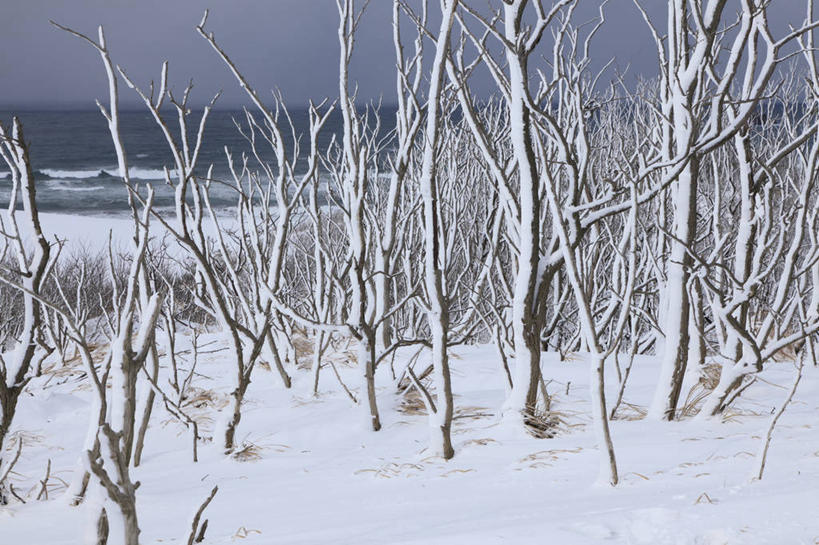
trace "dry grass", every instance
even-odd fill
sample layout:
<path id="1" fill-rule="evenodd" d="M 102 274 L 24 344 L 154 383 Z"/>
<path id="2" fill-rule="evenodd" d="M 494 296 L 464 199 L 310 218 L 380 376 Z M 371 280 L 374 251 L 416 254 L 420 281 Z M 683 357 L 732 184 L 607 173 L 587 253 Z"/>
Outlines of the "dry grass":
<path id="1" fill-rule="evenodd" d="M 564 422 L 561 413 L 554 411 L 546 411 L 536 410 L 532 413 L 524 413 L 524 426 L 528 433 L 534 437 L 540 439 L 556 437 L 560 427 Z"/>
<path id="2" fill-rule="evenodd" d="M 623 401 L 618 408 L 616 415 L 616 420 L 621 421 L 636 421 L 644 419 L 647 414 L 647 410 L 645 407 L 630 403 Z"/>
<path id="3" fill-rule="evenodd" d="M 705 364 L 701 369 L 700 377 L 698 382 L 702 385 L 702 387 L 710 391 L 714 389 L 718 384 L 721 376 L 722 366 L 716 363 Z"/>
<path id="4" fill-rule="evenodd" d="M 236 533 L 233 535 L 232 540 L 240 539 L 244 539 L 249 537 L 254 534 L 262 535 L 262 531 L 255 529 L 249 529 L 243 526 L 236 530 Z"/>
<path id="5" fill-rule="evenodd" d="M 345 350 L 337 353 L 333 359 L 336 364 L 339 365 L 350 368 L 355 368 L 358 364 L 357 356 L 354 350 Z"/>
<path id="6" fill-rule="evenodd" d="M 79 360 L 74 360 L 74 362 L 65 364 L 55 363 L 43 368 L 43 375 L 49 375 L 55 378 L 69 378 L 74 376 L 85 375 L 84 371 L 80 366 Z"/>
<path id="7" fill-rule="evenodd" d="M 184 407 L 191 407 L 197 409 L 212 409 L 219 410 L 225 407 L 229 404 L 228 396 L 219 393 L 211 389 L 206 389 L 195 387 L 190 387 L 188 396 L 185 398 Z"/>
<path id="8" fill-rule="evenodd" d="M 396 409 L 403 414 L 410 416 L 425 416 L 428 412 L 422 396 L 413 385 L 403 391 L 400 403 Z M 456 403 L 454 409 L 454 413 L 453 420 L 475 420 L 494 416 L 490 409 L 480 406 L 461 406 Z M 432 395 L 433 391 L 431 385 L 427 383 L 425 387 Z"/>
<path id="9" fill-rule="evenodd" d="M 75 352 L 74 348 L 70 347 L 67 351 L 73 355 L 57 363 L 53 366 L 61 369 L 82 366 L 82 361 L 81 356 Z M 89 347 L 92 357 L 96 360 L 100 357 L 104 356 L 104 353 L 109 349 L 109 344 L 90 343 Z"/>
<path id="10" fill-rule="evenodd" d="M 636 472 L 630 472 L 623 475 L 624 478 L 633 475 L 640 478 L 641 479 L 647 481 L 651 479 L 647 476 L 643 474 Z"/>
<path id="11" fill-rule="evenodd" d="M 421 472 L 425 471 L 425 467 L 421 464 L 409 463 L 388 463 L 377 468 L 366 468 L 355 471 L 353 475 L 370 474 L 377 478 L 392 478 L 401 476 L 408 477 L 416 476 Z"/>
<path id="12" fill-rule="evenodd" d="M 743 410 L 730 406 L 723 410 L 722 415 L 722 423 L 733 422 L 741 422 L 744 417 L 760 417 L 765 413 L 751 410 Z"/>
<path id="13" fill-rule="evenodd" d="M 297 367 L 301 369 L 309 369 L 312 364 L 312 357 L 314 353 L 315 345 L 313 339 L 308 338 L 306 331 L 300 328 L 294 328 L 291 342 L 296 353 L 297 362 L 296 363 Z"/>
<path id="14" fill-rule="evenodd" d="M 18 444 L 22 443 L 23 448 L 43 444 L 45 439 L 44 436 L 23 430 L 19 430 L 7 436 L 10 438 L 6 443 L 6 451 L 9 452 L 16 451 Z"/>
<path id="15" fill-rule="evenodd" d="M 463 443 L 463 447 L 466 447 L 472 445 L 482 446 L 486 446 L 490 444 L 500 444 L 496 440 L 489 438 L 480 438 L 476 439 L 469 440 Z"/>
<path id="16" fill-rule="evenodd" d="M 231 456 L 234 460 L 241 462 L 247 462 L 262 460 L 262 448 L 255 444 L 247 441 L 244 441 L 239 449 L 234 452 Z"/>
<path id="17" fill-rule="evenodd" d="M 700 370 L 700 376 L 697 382 L 689 391 L 683 404 L 678 410 L 678 416 L 683 417 L 692 417 L 698 413 L 703 403 L 708 396 L 717 386 L 720 380 L 722 365 L 715 363 L 711 363 L 703 366 Z"/>
<path id="18" fill-rule="evenodd" d="M 421 395 L 415 388 L 410 388 L 404 392 L 397 410 L 403 414 L 411 416 L 420 416 L 427 415 L 427 410 Z"/>
<path id="19" fill-rule="evenodd" d="M 220 410 L 228 406 L 230 399 L 228 395 L 216 392 L 215 390 L 202 388 L 191 386 L 188 390 L 188 394 L 184 400 L 182 406 L 183 411 L 192 419 L 196 422 L 199 430 L 201 440 L 207 442 L 213 439 L 207 433 L 213 431 L 212 428 L 215 421 L 214 414 Z M 173 422 L 178 422 L 177 418 L 172 418 L 162 424 Z"/>
<path id="20" fill-rule="evenodd" d="M 456 406 L 454 412 L 455 414 L 454 419 L 459 420 L 474 420 L 484 418 L 493 417 L 494 413 L 488 408 L 479 406 Z"/>
<path id="21" fill-rule="evenodd" d="M 698 504 L 705 504 L 703 503 L 712 504 L 717 503 L 717 501 L 713 499 L 705 492 L 703 492 L 697 499 L 694 503 L 695 505 Z"/>
<path id="22" fill-rule="evenodd" d="M 478 471 L 474 469 L 457 469 L 457 468 L 445 472 L 440 475 L 442 477 L 447 477 L 453 475 L 459 474 L 463 474 Z"/>
<path id="23" fill-rule="evenodd" d="M 552 463 L 559 460 L 567 454 L 575 454 L 579 453 L 583 450 L 581 446 L 574 449 L 554 449 L 539 451 L 530 454 L 519 460 L 519 463 L 525 464 L 530 468 L 552 467 Z"/>
<path id="24" fill-rule="evenodd" d="M 417 477 L 423 472 L 432 472 L 442 471 L 436 475 L 443 478 L 470 473 L 478 470 L 470 468 L 451 468 L 440 458 L 432 456 L 423 459 L 418 463 L 405 462 L 405 463 L 390 462 L 376 468 L 365 468 L 355 471 L 353 475 L 370 475 L 376 478 L 384 479 Z"/>
<path id="25" fill-rule="evenodd" d="M 691 388 L 682 406 L 678 410 L 678 416 L 683 417 L 690 417 L 694 416 L 699 412 L 700 408 L 712 390 L 706 389 L 699 383 Z"/>
<path id="26" fill-rule="evenodd" d="M 46 486 L 47 497 L 54 497 L 69 488 L 69 483 L 65 480 L 53 472 L 49 474 Z M 25 498 L 35 498 L 39 493 L 43 486 L 42 481 L 36 481 L 25 493 Z M 72 473 L 69 471 L 63 471 L 60 473 Z"/>

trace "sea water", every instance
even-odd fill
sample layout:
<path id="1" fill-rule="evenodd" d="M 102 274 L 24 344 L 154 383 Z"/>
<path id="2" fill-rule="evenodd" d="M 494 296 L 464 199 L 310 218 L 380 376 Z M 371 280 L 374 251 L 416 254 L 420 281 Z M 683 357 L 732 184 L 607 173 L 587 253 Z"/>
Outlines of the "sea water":
<path id="1" fill-rule="evenodd" d="M 0 111 L 0 120 L 9 132 L 13 114 L 21 120 L 26 141 L 30 147 L 30 155 L 36 182 L 38 207 L 40 211 L 97 215 L 120 215 L 128 212 L 127 190 L 119 176 L 115 151 L 106 120 L 98 110 L 80 111 Z M 213 110 L 209 115 L 195 172 L 202 177 L 213 164 L 211 202 L 216 209 L 224 209 L 236 203 L 235 183 L 228 167 L 225 148 L 232 153 L 237 167 L 241 170 L 242 154 L 249 156 L 248 166 L 253 170 L 259 170 L 259 164 L 246 137 L 239 130 L 237 122 L 247 134 L 247 120 L 245 112 L 240 110 Z M 166 138 L 148 111 L 121 111 L 120 117 L 121 133 L 127 155 L 131 180 L 143 190 L 148 183 L 155 189 L 155 206 L 160 209 L 173 207 L 173 189 L 165 181 L 165 168 L 169 171 L 174 182 L 175 165 Z M 307 170 L 305 155 L 309 149 L 309 116 L 306 110 L 291 110 L 292 130 L 284 114 L 280 114 L 280 124 L 289 156 L 293 156 L 293 132 L 300 144 L 297 174 Z M 331 115 L 319 136 L 319 149 L 326 151 L 334 138 L 338 141 L 342 118 L 336 111 Z M 9 171 L 4 162 L 0 161 L 0 205 L 7 206 L 11 187 Z M 257 133 L 258 150 L 261 159 L 276 168 L 275 154 L 268 143 Z M 181 139 L 175 110 L 162 112 L 177 144 L 181 149 Z M 189 117 L 189 145 L 193 149 L 202 111 L 194 110 Z M 384 113 L 385 121 L 392 122 L 395 110 Z M 254 114 L 260 125 L 264 126 L 261 116 Z"/>

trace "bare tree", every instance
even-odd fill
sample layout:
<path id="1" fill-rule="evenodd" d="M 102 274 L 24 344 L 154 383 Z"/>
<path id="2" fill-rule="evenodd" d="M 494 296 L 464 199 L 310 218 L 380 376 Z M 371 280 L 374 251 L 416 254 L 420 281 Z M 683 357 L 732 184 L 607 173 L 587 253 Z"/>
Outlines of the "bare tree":
<path id="1" fill-rule="evenodd" d="M 40 340 L 42 316 L 37 299 L 41 292 L 44 281 L 54 263 L 51 259 L 51 246 L 44 236 L 37 211 L 35 180 L 21 122 L 15 117 L 10 135 L 0 123 L 0 155 L 11 172 L 12 187 L 5 219 L 0 218 L 0 229 L 3 239 L 1 258 L 3 262 L 10 251 L 14 257 L 14 273 L 23 288 L 23 310 L 21 331 L 15 347 L 8 360 L 0 355 L 0 468 L 8 434 L 12 425 L 20 395 L 32 376 L 32 369 L 38 369 L 41 361 L 52 351 L 44 349 Z M 0 483 L 0 504 L 5 504 L 8 500 L 3 483 Z M 23 208 L 22 221 L 18 222 L 18 195 L 21 199 Z M 29 236 L 35 240 L 33 249 L 27 248 L 26 240 Z M 20 222 L 28 232 L 21 231 Z"/>
<path id="2" fill-rule="evenodd" d="M 661 375 L 649 412 L 654 419 L 674 419 L 688 359 L 689 346 L 692 341 L 689 330 L 692 308 L 688 289 L 693 262 L 689 249 L 696 239 L 698 178 L 703 155 L 732 139 L 746 124 L 759 103 L 769 91 L 769 81 L 777 68 L 781 48 L 813 27 L 813 23 L 791 30 L 778 40 L 772 37 L 767 18 L 768 5 L 747 0 L 740 3 L 736 20 L 731 20 L 726 0 L 695 1 L 676 0 L 668 4 L 666 35 L 662 35 L 645 10 L 635 1 L 654 37 L 661 71 L 657 109 L 659 128 L 656 135 L 656 161 L 648 160 L 661 168 L 662 186 L 670 183 L 671 215 L 664 268 L 664 281 L 660 290 L 658 315 L 663 317 L 661 347 L 658 351 L 662 356 Z M 737 96 L 731 94 L 735 87 L 741 88 Z"/>
<path id="3" fill-rule="evenodd" d="M 440 103 L 444 85 L 445 65 L 450 45 L 450 40 L 457 0 L 443 0 L 441 4 L 442 20 L 436 43 L 436 50 L 430 77 L 430 84 L 427 100 L 423 161 L 421 169 L 420 188 L 423 202 L 425 251 L 424 255 L 425 287 L 429 302 L 427 319 L 431 332 L 431 347 L 437 402 L 428 406 L 431 428 L 431 451 L 448 459 L 454 455 L 450 434 L 453 412 L 453 403 L 448 355 L 449 313 L 447 297 L 444 291 L 443 249 L 441 245 L 441 232 L 445 230 L 440 213 L 438 181 L 436 171 L 436 152 L 440 141 L 441 121 Z"/>

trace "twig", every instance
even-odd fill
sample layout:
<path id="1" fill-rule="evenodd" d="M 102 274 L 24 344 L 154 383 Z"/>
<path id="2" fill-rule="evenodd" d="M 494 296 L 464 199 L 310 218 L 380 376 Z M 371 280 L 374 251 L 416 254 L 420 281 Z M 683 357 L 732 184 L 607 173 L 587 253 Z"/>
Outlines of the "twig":
<path id="1" fill-rule="evenodd" d="M 428 390 L 423 386 L 411 367 L 407 367 L 407 372 L 412 381 L 413 384 L 418 392 L 422 397 L 428 411 L 432 413 L 437 413 L 437 408 Z"/>
<path id="2" fill-rule="evenodd" d="M 48 500 L 48 491 L 47 486 L 50 478 L 51 468 L 51 461 L 49 458 L 47 465 L 46 473 L 44 479 L 40 481 L 41 485 L 41 489 L 37 497 L 37 501 L 44 500 Z"/>
<path id="3" fill-rule="evenodd" d="M 343 381 L 337 369 L 335 364 L 332 359 L 329 362 L 337 380 L 353 403 L 358 403 L 358 401 L 354 394 L 352 393 Z"/>
<path id="4" fill-rule="evenodd" d="M 12 483 L 9 483 L 9 492 L 17 499 L 22 503 L 26 505 L 26 501 L 21 497 L 16 492 Z"/>
<path id="5" fill-rule="evenodd" d="M 0 477 L 0 486 L 5 481 L 20 457 L 23 442 L 21 438 L 18 438 L 18 444 L 16 453 L 14 457 L 8 465 L 5 470 Z"/>
<path id="6" fill-rule="evenodd" d="M 781 405 L 779 409 L 771 420 L 765 437 L 761 445 L 759 453 L 757 456 L 758 465 L 752 476 L 752 480 L 761 480 L 765 467 L 767 455 L 771 441 L 773 432 L 778 420 L 784 413 L 787 407 L 792 400 L 799 384 L 801 380 L 804 363 L 804 352 L 799 361 L 797 368 L 797 373 L 791 388 L 786 398 Z"/>
<path id="7" fill-rule="evenodd" d="M 218 491 L 218 485 L 213 487 L 209 495 L 200 506 L 193 518 L 191 525 L 191 530 L 187 540 L 187 545 L 192 545 L 195 543 L 200 543 L 204 540 L 204 536 L 208 523 L 207 519 L 201 524 L 201 531 L 199 522 L 203 513 Z"/>

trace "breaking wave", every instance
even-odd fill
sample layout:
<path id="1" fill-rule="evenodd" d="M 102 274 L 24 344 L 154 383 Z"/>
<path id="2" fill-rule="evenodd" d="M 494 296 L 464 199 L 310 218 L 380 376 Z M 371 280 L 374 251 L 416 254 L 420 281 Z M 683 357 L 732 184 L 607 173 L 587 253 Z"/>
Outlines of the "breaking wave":
<path id="1" fill-rule="evenodd" d="M 118 177 L 118 167 L 114 166 L 107 166 L 93 169 L 73 170 L 47 169 L 38 170 L 35 174 L 44 179 L 95 179 L 114 178 Z M 145 180 L 161 180 L 165 177 L 163 169 L 158 169 L 135 167 L 129 169 L 131 178 Z M 174 171 L 171 171 L 172 176 Z"/>

